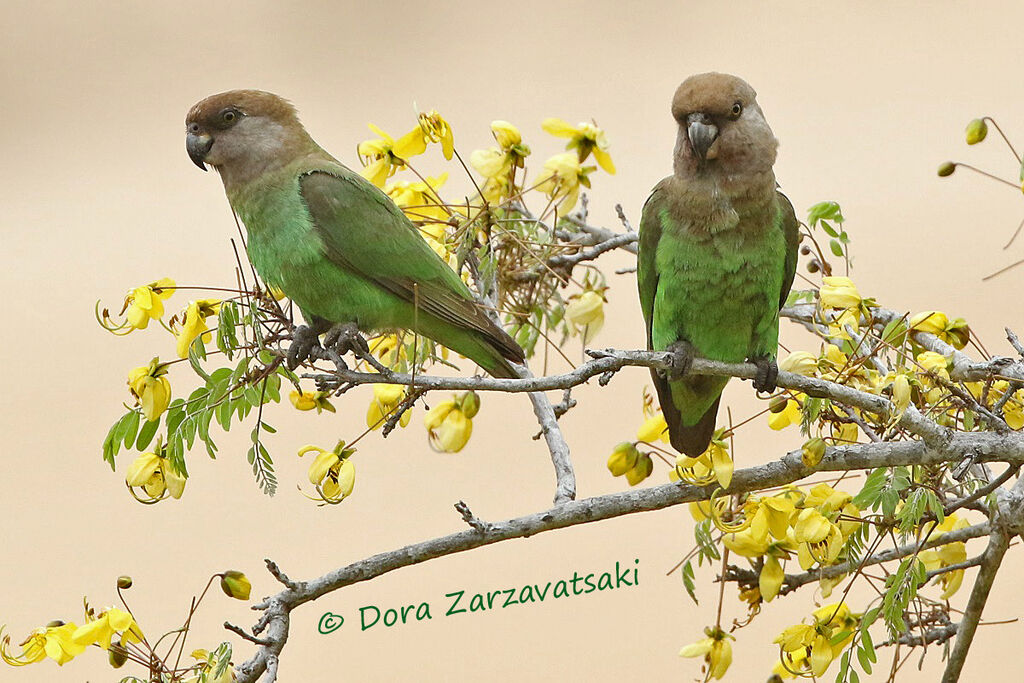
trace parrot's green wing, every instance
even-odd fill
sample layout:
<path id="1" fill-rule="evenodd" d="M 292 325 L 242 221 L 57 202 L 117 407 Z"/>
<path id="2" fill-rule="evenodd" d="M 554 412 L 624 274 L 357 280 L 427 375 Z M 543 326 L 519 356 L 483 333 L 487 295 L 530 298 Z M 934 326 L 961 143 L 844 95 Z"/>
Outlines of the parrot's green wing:
<path id="1" fill-rule="evenodd" d="M 434 252 L 399 208 L 385 195 L 360 176 L 341 165 L 330 164 L 303 174 L 299 180 L 301 194 L 328 258 L 339 267 L 362 276 L 404 301 L 417 307 L 420 315 L 433 318 L 482 337 L 506 359 L 523 363 L 523 352 L 515 342 L 490 319 L 460 277 Z"/>
<path id="2" fill-rule="evenodd" d="M 780 310 L 785 304 L 795 278 L 798 258 L 798 250 L 800 238 L 799 233 L 799 224 L 792 204 L 782 192 L 777 191 L 777 195 L 781 217 L 781 224 L 786 240 L 786 252 L 784 276 L 779 306 Z"/>
<path id="3" fill-rule="evenodd" d="M 642 312 L 645 319 L 648 349 L 654 349 L 652 331 L 654 316 L 654 306 L 660 278 L 656 263 L 658 245 L 662 237 L 662 211 L 664 207 L 666 189 L 659 183 L 644 204 L 639 231 L 637 278 Z M 658 370 L 651 369 L 651 376 L 669 431 L 670 440 L 674 448 L 682 452 L 697 455 L 704 450 L 714 430 L 719 400 L 715 401 L 694 425 L 685 425 L 681 413 L 673 398 L 671 384 Z M 700 375 L 684 380 L 702 387 L 708 379 Z"/>

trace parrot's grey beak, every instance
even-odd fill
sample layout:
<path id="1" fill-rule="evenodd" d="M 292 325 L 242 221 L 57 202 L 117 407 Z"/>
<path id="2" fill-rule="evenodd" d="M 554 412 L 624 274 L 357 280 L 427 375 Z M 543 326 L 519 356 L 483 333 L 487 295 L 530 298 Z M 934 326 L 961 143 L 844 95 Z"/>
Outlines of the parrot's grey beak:
<path id="1" fill-rule="evenodd" d="M 687 116 L 687 133 L 691 146 L 699 161 L 702 165 L 708 158 L 714 158 L 715 154 L 709 157 L 709 151 L 718 136 L 718 129 L 712 122 L 708 115 L 701 113 L 694 113 Z"/>
<path id="2" fill-rule="evenodd" d="M 188 133 L 186 137 L 186 150 L 191 160 L 201 169 L 205 171 L 207 170 L 206 166 L 204 162 L 206 155 L 210 150 L 213 144 L 213 137 L 207 134 L 200 134 Z"/>

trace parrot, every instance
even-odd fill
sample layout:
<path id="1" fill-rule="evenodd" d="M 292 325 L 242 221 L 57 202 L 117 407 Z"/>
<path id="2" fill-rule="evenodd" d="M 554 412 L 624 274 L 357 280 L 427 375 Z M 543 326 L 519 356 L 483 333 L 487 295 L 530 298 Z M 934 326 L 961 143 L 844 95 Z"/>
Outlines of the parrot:
<path id="1" fill-rule="evenodd" d="M 778 345 L 779 313 L 794 281 L 800 237 L 798 221 L 789 199 L 779 191 L 773 169 L 778 143 L 758 104 L 753 88 L 737 76 L 712 72 L 690 76 L 676 89 L 670 110 L 679 128 L 673 156 L 673 174 L 658 183 L 644 204 L 638 236 L 637 282 L 649 350 L 674 352 L 671 369 L 651 372 L 673 449 L 694 458 L 706 451 L 715 432 L 718 405 L 728 378 L 687 374 L 695 357 L 733 363 L 748 361 L 758 366 L 753 385 L 758 392 L 774 392 L 779 371 L 775 359 Z"/>
<path id="2" fill-rule="evenodd" d="M 520 378 L 516 365 L 525 363 L 523 350 L 487 313 L 458 274 L 434 252 L 405 214 L 381 190 L 331 156 L 314 141 L 298 118 L 296 107 L 280 96 L 260 90 L 235 90 L 209 96 L 193 106 L 186 115 L 186 151 L 193 162 L 205 172 L 207 164 L 219 172 L 230 207 L 247 229 L 247 254 L 258 275 L 270 286 L 280 289 L 298 306 L 307 324 L 296 327 L 287 356 L 292 369 L 321 347 L 319 337 L 326 333 L 323 344 L 340 352 L 368 352 L 360 331 L 411 329 L 471 359 L 495 378 Z"/>

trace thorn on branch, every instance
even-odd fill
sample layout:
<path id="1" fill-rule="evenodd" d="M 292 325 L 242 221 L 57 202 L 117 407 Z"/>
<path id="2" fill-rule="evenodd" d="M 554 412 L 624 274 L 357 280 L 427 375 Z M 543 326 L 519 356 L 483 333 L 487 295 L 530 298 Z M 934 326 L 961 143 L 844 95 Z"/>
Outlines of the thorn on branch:
<path id="1" fill-rule="evenodd" d="M 481 520 L 475 516 L 465 502 L 459 501 L 454 506 L 467 524 L 479 533 L 488 533 L 491 529 L 491 525 Z"/>
<path id="2" fill-rule="evenodd" d="M 266 647 L 273 644 L 271 641 L 259 638 L 246 632 L 245 630 L 240 627 L 229 622 L 225 621 L 223 625 L 225 629 L 229 630 L 244 639 L 255 644 Z"/>
<path id="3" fill-rule="evenodd" d="M 634 232 L 633 228 L 630 223 L 624 212 L 622 205 L 617 203 L 615 207 L 616 212 L 619 219 L 626 231 L 631 233 Z"/>
<path id="4" fill-rule="evenodd" d="M 268 570 L 277 580 L 288 588 L 294 590 L 300 587 L 300 584 L 292 581 L 279 567 L 274 561 L 268 558 L 264 560 Z"/>
<path id="5" fill-rule="evenodd" d="M 1018 352 L 1022 359 L 1024 359 L 1024 346 L 1014 332 L 1008 327 L 1004 328 L 1007 335 L 1007 338 L 1012 347 Z"/>

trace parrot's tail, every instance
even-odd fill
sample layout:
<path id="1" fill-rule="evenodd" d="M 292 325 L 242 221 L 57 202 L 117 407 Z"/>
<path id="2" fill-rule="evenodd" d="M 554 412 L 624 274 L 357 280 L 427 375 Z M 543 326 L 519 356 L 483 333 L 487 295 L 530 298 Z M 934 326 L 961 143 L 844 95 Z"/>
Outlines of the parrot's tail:
<path id="1" fill-rule="evenodd" d="M 699 377 L 675 383 L 682 384 L 681 390 L 687 396 L 673 397 L 672 383 L 652 368 L 651 375 L 668 429 L 670 442 L 674 449 L 691 457 L 698 457 L 708 448 L 715 430 L 717 413 L 724 384 L 719 378 Z M 687 425 L 679 406 L 699 406 L 702 402 L 693 399 L 710 394 L 717 394 L 716 398 L 695 422 Z M 693 412 L 700 407 L 691 410 L 688 416 L 689 421 L 693 421 Z"/>
<path id="2" fill-rule="evenodd" d="M 707 450 L 715 430 L 717 413 L 721 397 L 720 395 L 695 425 L 687 426 L 682 423 L 681 419 L 669 420 L 667 413 L 666 415 L 671 445 L 677 450 L 691 457 L 698 457 Z M 675 415 L 678 419 L 678 410 Z"/>

